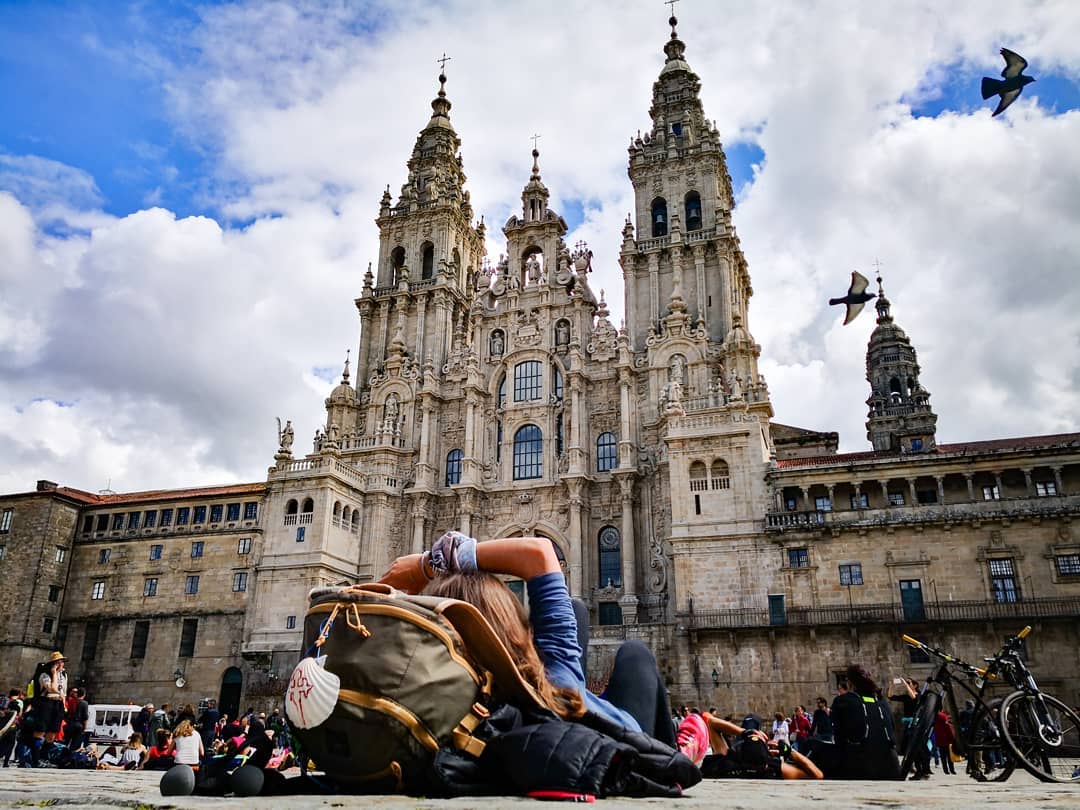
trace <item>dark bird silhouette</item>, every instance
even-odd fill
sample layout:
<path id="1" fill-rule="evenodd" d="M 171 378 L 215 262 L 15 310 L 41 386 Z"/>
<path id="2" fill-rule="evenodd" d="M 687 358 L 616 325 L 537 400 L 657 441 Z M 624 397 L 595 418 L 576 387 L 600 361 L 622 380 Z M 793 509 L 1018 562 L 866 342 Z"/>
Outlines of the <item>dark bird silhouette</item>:
<path id="1" fill-rule="evenodd" d="M 865 303 L 877 297 L 876 294 L 865 292 L 869 284 L 869 280 L 854 270 L 851 275 L 851 282 L 846 297 L 829 299 L 829 305 L 846 305 L 846 316 L 843 324 L 846 325 L 850 323 L 857 317 L 864 307 Z"/>
<path id="2" fill-rule="evenodd" d="M 984 100 L 996 95 L 1000 96 L 1000 102 L 991 117 L 996 117 L 1012 104 L 1021 93 L 1024 86 L 1035 81 L 1034 77 L 1023 75 L 1022 71 L 1028 67 L 1027 61 L 1018 54 L 1003 47 L 1000 52 L 1005 60 L 1006 65 L 1001 74 L 1004 80 L 983 77 L 981 87 L 982 96 Z"/>

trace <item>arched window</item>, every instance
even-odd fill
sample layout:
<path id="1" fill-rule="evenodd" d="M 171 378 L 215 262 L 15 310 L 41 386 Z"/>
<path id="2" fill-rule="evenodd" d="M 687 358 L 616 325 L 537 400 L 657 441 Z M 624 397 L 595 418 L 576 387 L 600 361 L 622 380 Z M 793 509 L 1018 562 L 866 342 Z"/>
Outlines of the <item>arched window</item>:
<path id="1" fill-rule="evenodd" d="M 668 216 L 666 199 L 658 197 L 653 200 L 651 207 L 652 237 L 659 237 L 668 235 Z"/>
<path id="2" fill-rule="evenodd" d="M 729 468 L 726 462 L 720 459 L 712 461 L 710 473 L 711 483 L 711 488 L 714 490 L 730 488 L 730 477 Z"/>
<path id="3" fill-rule="evenodd" d="M 313 512 L 314 508 L 314 503 L 312 498 L 306 498 L 303 502 L 301 510 L 302 513 L 309 513 Z"/>
<path id="4" fill-rule="evenodd" d="M 514 371 L 514 402 L 538 400 L 542 397 L 542 365 L 540 361 L 524 361 L 516 365 Z"/>
<path id="5" fill-rule="evenodd" d="M 421 280 L 432 279 L 434 271 L 434 246 L 429 242 L 425 242 L 422 248 L 422 267 Z"/>
<path id="6" fill-rule="evenodd" d="M 543 440 L 542 433 L 539 427 L 530 424 L 519 428 L 514 436 L 513 445 L 513 480 L 524 480 L 541 478 L 543 474 Z"/>
<path id="7" fill-rule="evenodd" d="M 350 529 L 352 533 L 358 533 L 360 522 L 360 513 L 358 509 L 357 509 L 352 512 L 351 524 Z"/>
<path id="8" fill-rule="evenodd" d="M 531 246 L 524 251 L 522 255 L 522 269 L 523 273 L 522 286 L 537 286 L 540 282 L 541 277 L 543 273 L 543 267 L 544 257 L 541 249 L 535 246 Z"/>
<path id="9" fill-rule="evenodd" d="M 286 514 L 291 515 L 295 515 L 298 511 L 298 502 L 294 499 L 290 499 L 286 505 Z"/>
<path id="10" fill-rule="evenodd" d="M 396 286 L 399 280 L 399 275 L 400 269 L 405 265 L 405 249 L 399 245 L 391 252 L 391 284 Z"/>
<path id="11" fill-rule="evenodd" d="M 493 357 L 501 357 L 505 350 L 505 337 L 503 331 L 499 329 L 494 329 L 489 336 L 489 354 Z"/>
<path id="12" fill-rule="evenodd" d="M 340 519 L 342 512 L 342 505 L 339 501 L 335 501 L 333 508 L 333 515 L 334 519 Z"/>
<path id="13" fill-rule="evenodd" d="M 902 386 L 900 381 L 896 376 L 890 379 L 889 387 L 890 393 L 902 393 Z"/>
<path id="14" fill-rule="evenodd" d="M 610 432 L 604 432 L 598 436 L 596 446 L 597 468 L 598 472 L 606 472 L 614 469 L 617 465 L 617 458 L 616 439 L 614 434 Z"/>
<path id="15" fill-rule="evenodd" d="M 449 452 L 446 459 L 446 468 L 445 485 L 448 486 L 459 484 L 461 479 L 463 462 L 463 451 L 459 449 L 454 449 Z"/>
<path id="16" fill-rule="evenodd" d="M 349 522 L 351 515 L 351 508 L 346 505 L 343 510 L 341 516 L 342 522 L 347 523 Z"/>
<path id="17" fill-rule="evenodd" d="M 602 528 L 599 534 L 599 573 L 598 588 L 622 586 L 621 549 L 621 542 L 618 530 L 610 526 Z"/>
<path id="18" fill-rule="evenodd" d="M 686 227 L 688 231 L 695 231 L 702 229 L 702 220 L 700 195 L 695 191 L 689 191 L 685 198 L 685 217 Z"/>
<path id="19" fill-rule="evenodd" d="M 700 461 L 695 461 L 690 464 L 689 473 L 690 492 L 697 492 L 708 490 L 708 472 L 704 463 Z"/>

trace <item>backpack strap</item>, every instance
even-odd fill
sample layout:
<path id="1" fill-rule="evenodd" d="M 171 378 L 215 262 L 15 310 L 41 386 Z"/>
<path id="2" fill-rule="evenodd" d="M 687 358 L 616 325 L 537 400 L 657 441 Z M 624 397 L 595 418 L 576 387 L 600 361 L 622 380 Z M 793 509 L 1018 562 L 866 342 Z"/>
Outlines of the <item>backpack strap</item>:
<path id="1" fill-rule="evenodd" d="M 484 721 L 490 717 L 489 711 L 481 703 L 474 703 L 469 712 L 458 724 L 452 733 L 452 740 L 456 748 L 478 758 L 483 752 L 486 746 L 486 742 L 474 736 L 475 729 Z M 490 684 L 490 675 L 487 682 Z"/>

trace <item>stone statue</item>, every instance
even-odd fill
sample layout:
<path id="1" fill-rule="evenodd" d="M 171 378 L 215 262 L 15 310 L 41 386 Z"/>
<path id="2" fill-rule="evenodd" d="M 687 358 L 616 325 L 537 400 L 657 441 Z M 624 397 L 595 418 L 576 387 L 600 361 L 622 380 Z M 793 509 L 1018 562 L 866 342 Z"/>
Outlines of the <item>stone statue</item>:
<path id="1" fill-rule="evenodd" d="M 732 400 L 738 400 L 742 399 L 742 395 L 740 379 L 734 369 L 729 374 L 728 382 L 729 384 L 729 395 Z"/>
<path id="2" fill-rule="evenodd" d="M 392 393 L 388 395 L 385 403 L 384 416 L 385 420 L 388 425 L 393 425 L 397 423 L 399 412 L 399 401 L 396 394 Z"/>
<path id="3" fill-rule="evenodd" d="M 291 424 L 291 420 L 287 420 L 283 430 L 280 425 L 280 419 L 278 419 L 278 424 L 279 452 L 286 454 L 290 454 L 294 439 L 294 430 Z"/>
<path id="4" fill-rule="evenodd" d="M 503 335 L 500 329 L 492 332 L 490 342 L 490 352 L 492 356 L 502 356 L 505 348 Z"/>
<path id="5" fill-rule="evenodd" d="M 670 381 L 677 382 L 681 385 L 685 380 L 685 359 L 680 355 L 677 354 L 673 356 L 670 367 Z"/>
<path id="6" fill-rule="evenodd" d="M 313 448 L 314 452 L 321 452 L 323 445 L 324 435 L 321 429 L 317 428 L 313 440 Z"/>
<path id="7" fill-rule="evenodd" d="M 541 270 L 540 262 L 536 259 L 536 254 L 531 254 L 527 259 L 525 263 L 525 269 L 528 282 L 532 284 L 538 284 L 540 280 Z"/>
<path id="8" fill-rule="evenodd" d="M 564 320 L 560 320 L 556 325 L 556 345 L 565 345 L 569 343 L 570 337 L 570 331 L 568 323 Z"/>

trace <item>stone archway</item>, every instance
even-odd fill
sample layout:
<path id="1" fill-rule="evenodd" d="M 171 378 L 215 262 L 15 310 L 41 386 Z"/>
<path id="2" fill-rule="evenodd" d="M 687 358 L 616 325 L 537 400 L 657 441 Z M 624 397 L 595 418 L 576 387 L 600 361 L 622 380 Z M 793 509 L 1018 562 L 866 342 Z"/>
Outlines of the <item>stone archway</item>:
<path id="1" fill-rule="evenodd" d="M 243 677 L 240 669 L 236 667 L 229 667 L 223 672 L 218 702 L 219 711 L 224 715 L 228 715 L 230 719 L 238 718 L 240 711 L 240 700 L 242 695 Z"/>

